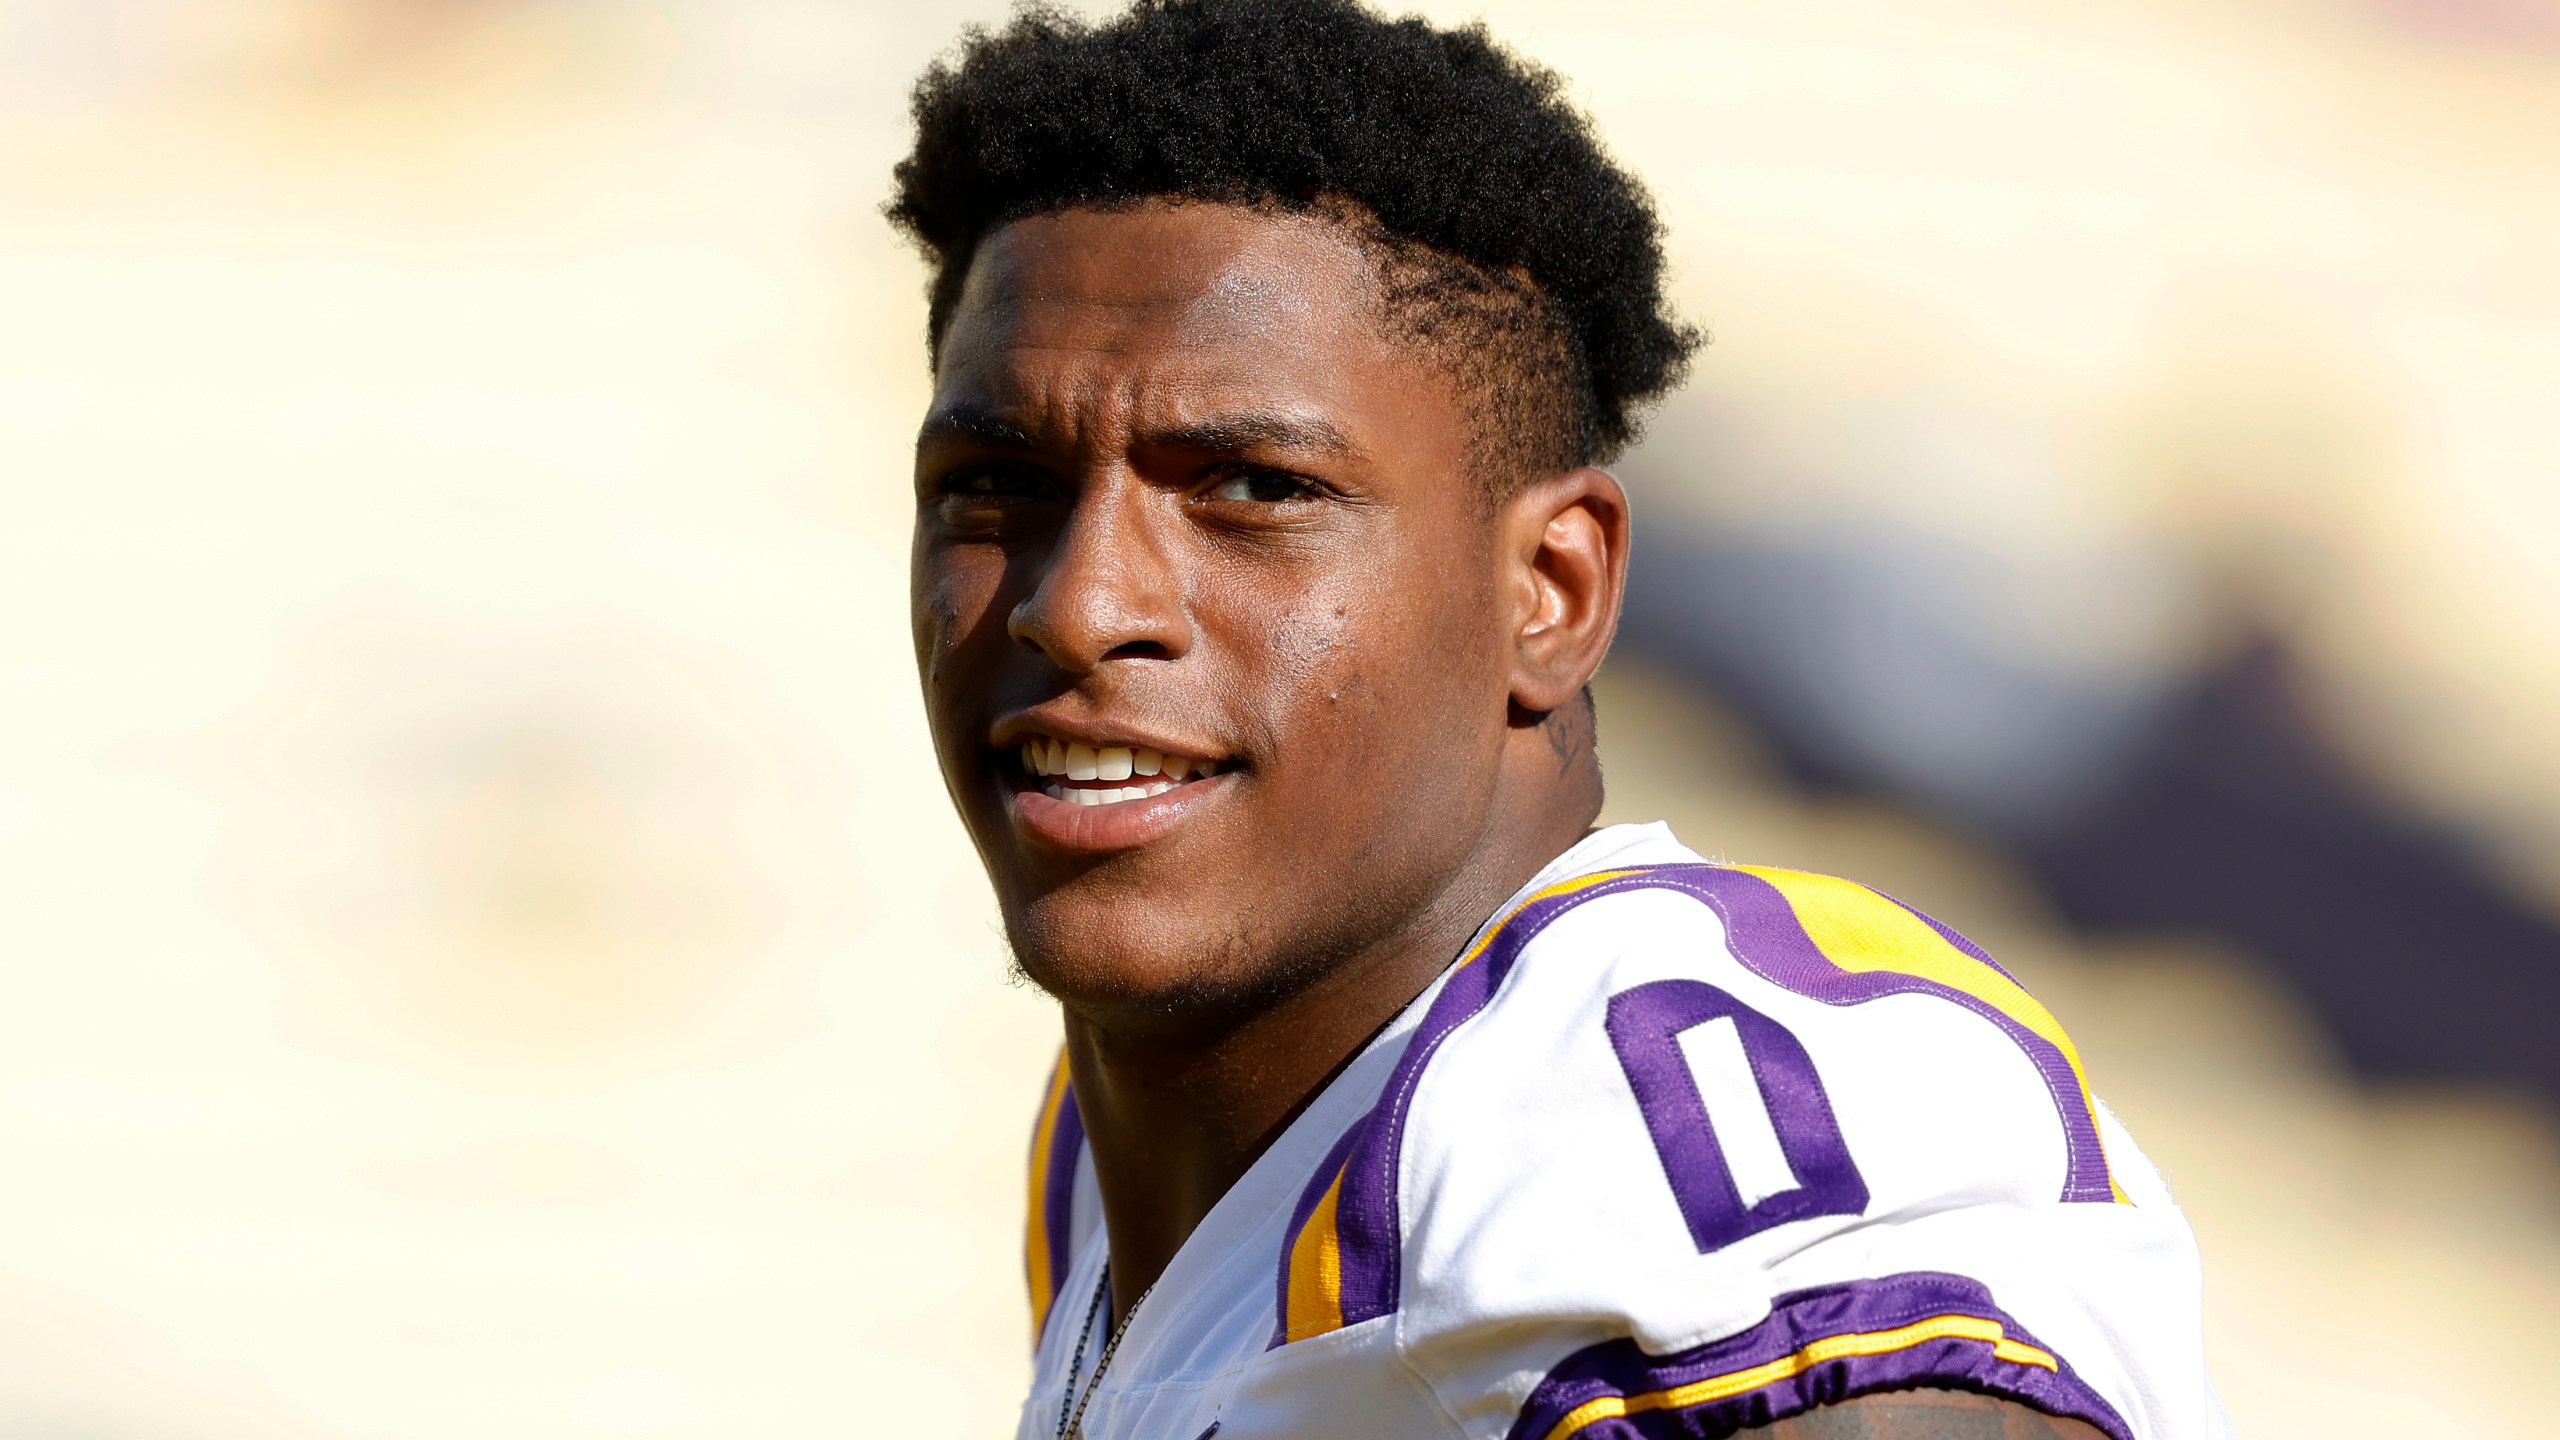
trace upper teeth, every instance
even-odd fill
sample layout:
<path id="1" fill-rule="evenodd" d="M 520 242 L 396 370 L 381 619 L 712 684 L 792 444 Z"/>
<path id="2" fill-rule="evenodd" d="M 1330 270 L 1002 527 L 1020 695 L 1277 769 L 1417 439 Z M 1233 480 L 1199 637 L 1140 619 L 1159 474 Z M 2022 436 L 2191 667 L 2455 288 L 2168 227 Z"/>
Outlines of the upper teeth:
<path id="1" fill-rule="evenodd" d="M 1204 778 L 1217 772 L 1217 762 L 1133 747 L 1097 746 L 1036 736 L 1022 744 L 1020 754 L 1027 772 L 1035 776 L 1073 781 L 1117 781 L 1146 776 L 1147 783 L 1117 789 L 1085 788 L 1054 784 L 1044 787 L 1051 796 L 1085 804 L 1103 804 L 1160 794 L 1196 774 Z"/>

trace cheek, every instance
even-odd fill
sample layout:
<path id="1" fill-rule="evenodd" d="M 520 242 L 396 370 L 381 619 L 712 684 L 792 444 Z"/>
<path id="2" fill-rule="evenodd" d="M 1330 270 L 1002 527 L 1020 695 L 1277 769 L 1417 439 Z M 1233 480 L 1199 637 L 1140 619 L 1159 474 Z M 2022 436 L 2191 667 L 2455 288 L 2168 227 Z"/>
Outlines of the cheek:
<path id="1" fill-rule="evenodd" d="M 974 636 L 983 633 L 994 610 L 1004 573 L 1001 557 L 974 555 L 966 549 L 933 551 L 920 547 L 914 566 L 911 590 L 911 622 L 919 667 L 930 689 L 945 677 L 955 654 Z"/>
<path id="2" fill-rule="evenodd" d="M 1486 714 L 1500 716 L 1496 687 L 1487 681 L 1489 648 L 1483 632 L 1486 606 L 1439 599 L 1427 604 L 1379 585 L 1331 603 L 1303 607 L 1282 616 L 1270 629 L 1271 682 L 1291 713 L 1290 747 L 1328 769 L 1350 766 L 1400 766 L 1442 754 L 1452 744 L 1462 745 Z"/>
<path id="3" fill-rule="evenodd" d="M 1356 636 L 1358 625 L 1348 604 L 1287 611 L 1272 624 L 1268 638 L 1269 658 L 1274 680 L 1288 693 L 1335 700 L 1333 693 L 1346 683 L 1358 684 L 1361 649 Z"/>
<path id="4" fill-rule="evenodd" d="M 1490 594 L 1454 585 L 1429 597 L 1397 608 L 1391 616 L 1395 664 L 1376 669 L 1379 744 L 1396 746 L 1400 758 L 1439 771 L 1459 757 L 1473 754 L 1483 745 L 1496 744 L 1506 717 L 1507 671 L 1501 662 L 1500 627 Z"/>

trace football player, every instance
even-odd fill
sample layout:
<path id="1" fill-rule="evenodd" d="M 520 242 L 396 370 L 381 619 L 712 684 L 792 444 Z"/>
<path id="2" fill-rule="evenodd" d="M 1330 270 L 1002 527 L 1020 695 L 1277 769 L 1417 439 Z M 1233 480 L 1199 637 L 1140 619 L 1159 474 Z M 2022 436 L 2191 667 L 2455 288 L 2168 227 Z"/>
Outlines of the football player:
<path id="1" fill-rule="evenodd" d="M 1725 1435 L 2205 1438 L 2225 1429 L 2202 1365 L 2196 1247 L 2159 1177 L 2090 1090 L 2063 1029 L 1978 948 L 1914 909 L 1841 879 L 1704 862 L 1659 825 L 1591 829 L 1603 799 L 1587 690 L 1617 624 L 1631 520 L 1608 462 L 1682 372 L 1699 336 L 1667 313 L 1657 216 L 1543 72 L 1471 29 L 1380 19 L 1347 0 L 1147 0 L 1098 24 L 1032 9 L 924 77 L 890 213 L 929 259 L 932 398 L 916 441 L 913 634 L 942 773 L 991 876 L 1020 969 L 1061 1003 L 1065 1044 L 1035 1125 L 1027 1248 L 1036 1360 L 1022 1440 L 1558 1439 Z"/>

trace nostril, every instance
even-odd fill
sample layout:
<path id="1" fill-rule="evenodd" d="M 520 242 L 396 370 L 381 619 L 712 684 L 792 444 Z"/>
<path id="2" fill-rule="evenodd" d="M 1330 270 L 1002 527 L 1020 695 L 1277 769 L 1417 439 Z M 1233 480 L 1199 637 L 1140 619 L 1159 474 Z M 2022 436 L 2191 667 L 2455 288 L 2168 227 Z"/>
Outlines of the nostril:
<path id="1" fill-rule="evenodd" d="M 1105 654 L 1104 659 L 1168 659 L 1172 656 L 1168 648 L 1159 642 L 1149 641 L 1131 641 L 1115 647 Z"/>

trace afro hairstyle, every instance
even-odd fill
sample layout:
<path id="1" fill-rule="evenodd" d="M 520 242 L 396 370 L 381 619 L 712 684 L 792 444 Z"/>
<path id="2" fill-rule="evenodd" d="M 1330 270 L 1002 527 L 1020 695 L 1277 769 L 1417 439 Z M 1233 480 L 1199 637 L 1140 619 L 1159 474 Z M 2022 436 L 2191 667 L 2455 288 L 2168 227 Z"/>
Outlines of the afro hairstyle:
<path id="1" fill-rule="evenodd" d="M 1480 24 L 1443 31 L 1418 18 L 1386 20 L 1350 0 L 1137 0 L 1119 16 L 1089 24 L 1033 0 L 1000 29 L 974 28 L 917 82 L 914 150 L 897 166 L 887 214 L 931 263 L 929 341 L 934 356 L 979 244 L 1009 221 L 1070 208 L 1195 201 L 1313 213 L 1346 222 L 1379 262 L 1386 313 L 1451 370 L 1476 415 L 1479 461 L 1492 487 L 1615 458 L 1636 435 L 1641 409 L 1678 385 L 1703 335 L 1668 313 L 1661 224 L 1641 183 L 1615 164 L 1562 93 L 1561 77 L 1504 51 Z"/>

